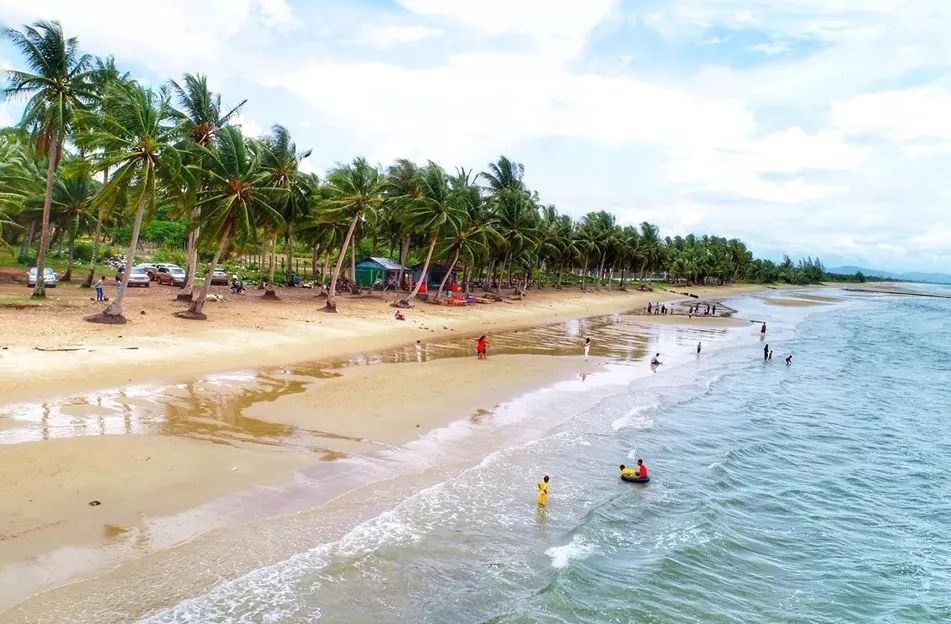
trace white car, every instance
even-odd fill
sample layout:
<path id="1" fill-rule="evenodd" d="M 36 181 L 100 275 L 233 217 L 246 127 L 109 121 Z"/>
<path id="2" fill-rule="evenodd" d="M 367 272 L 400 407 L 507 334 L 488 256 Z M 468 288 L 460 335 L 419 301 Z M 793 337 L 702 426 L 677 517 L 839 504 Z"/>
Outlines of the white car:
<path id="1" fill-rule="evenodd" d="M 45 286 L 51 288 L 56 287 L 57 283 L 57 278 L 52 269 L 48 267 L 44 267 L 44 282 Z M 28 287 L 35 287 L 37 280 L 37 267 L 33 267 L 28 270 L 27 283 Z"/>
<path id="2" fill-rule="evenodd" d="M 138 267 L 133 267 L 129 275 L 128 286 L 139 286 L 148 288 L 150 285 L 152 280 L 147 271 Z"/>

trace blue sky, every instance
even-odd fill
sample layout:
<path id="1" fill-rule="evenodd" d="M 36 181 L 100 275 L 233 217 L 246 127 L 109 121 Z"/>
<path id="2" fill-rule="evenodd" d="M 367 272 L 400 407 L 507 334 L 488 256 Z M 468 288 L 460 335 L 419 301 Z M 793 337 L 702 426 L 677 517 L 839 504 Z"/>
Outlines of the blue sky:
<path id="1" fill-rule="evenodd" d="M 403 156 L 480 170 L 502 152 L 526 164 L 526 180 L 550 203 L 575 216 L 601 208 L 615 212 L 622 223 L 657 222 L 665 234 L 714 233 L 743 237 L 759 255 L 820 255 L 828 265 L 848 263 L 900 270 L 951 270 L 951 36 L 951 4 L 944 0 L 785 0 L 408 0 L 339 2 L 274 0 L 142 1 L 0 0 L 0 21 L 11 27 L 40 18 L 57 19 L 94 55 L 115 54 L 120 66 L 154 85 L 187 72 L 204 72 L 229 103 L 249 99 L 240 121 L 248 133 L 260 133 L 276 122 L 290 128 L 299 146 L 315 150 L 307 165 L 318 172 L 360 154 L 383 164 Z M 20 62 L 7 42 L 0 42 L 0 68 Z M 0 103 L 0 124 L 16 121 L 18 103 Z"/>

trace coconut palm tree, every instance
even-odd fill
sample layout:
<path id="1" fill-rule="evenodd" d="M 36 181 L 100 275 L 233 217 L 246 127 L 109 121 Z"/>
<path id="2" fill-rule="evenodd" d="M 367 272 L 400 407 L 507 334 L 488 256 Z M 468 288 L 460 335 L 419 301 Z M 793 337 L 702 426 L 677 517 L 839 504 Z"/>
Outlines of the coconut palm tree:
<path id="1" fill-rule="evenodd" d="M 274 283 L 277 262 L 276 253 L 276 243 L 279 235 L 283 234 L 285 246 L 286 262 L 286 278 L 290 276 L 293 253 L 293 239 L 295 225 L 301 221 L 309 211 L 316 181 L 316 176 L 303 173 L 299 169 L 300 162 L 311 155 L 311 150 L 299 152 L 287 129 L 279 125 L 274 125 L 270 135 L 262 139 L 262 166 L 270 174 L 270 186 L 286 190 L 277 211 L 281 218 L 271 225 L 271 254 L 268 287 L 264 295 L 275 298 Z"/>
<path id="2" fill-rule="evenodd" d="M 95 219 L 92 204 L 94 196 L 101 185 L 92 177 L 90 162 L 79 156 L 71 156 L 63 162 L 56 177 L 51 205 L 51 220 L 57 224 L 57 229 L 64 233 L 68 238 L 67 270 L 59 280 L 65 282 L 71 281 L 76 239 L 81 230 L 86 229 Z"/>
<path id="3" fill-rule="evenodd" d="M 420 182 L 419 167 L 409 159 L 399 159 L 387 169 L 386 178 L 381 209 L 382 217 L 379 221 L 382 229 L 396 238 L 399 242 L 399 261 L 400 267 L 397 278 L 398 287 L 402 288 L 403 283 L 404 269 L 408 261 L 413 232 L 405 217 L 407 212 L 424 200 Z"/>
<path id="4" fill-rule="evenodd" d="M 215 132 L 214 149 L 202 148 L 206 153 L 201 165 L 190 165 L 190 169 L 201 167 L 207 175 L 207 183 L 199 196 L 200 222 L 203 238 L 218 243 L 200 292 L 186 311 L 178 314 L 183 318 L 206 319 L 203 308 L 208 296 L 214 271 L 228 250 L 235 244 L 242 246 L 254 241 L 260 224 L 277 221 L 281 215 L 271 206 L 281 202 L 286 190 L 271 186 L 271 175 L 262 165 L 263 145 L 257 140 L 245 138 L 240 129 L 234 126 L 226 126 Z"/>
<path id="5" fill-rule="evenodd" d="M 445 234 L 460 225 L 465 215 L 464 200 L 461 196 L 463 189 L 451 186 L 445 170 L 431 160 L 419 173 L 422 199 L 406 211 L 405 218 L 410 229 L 424 235 L 427 243 L 427 249 L 420 276 L 409 295 L 403 301 L 406 305 L 415 298 L 423 285 L 428 282 L 428 271 L 436 245 Z"/>
<path id="6" fill-rule="evenodd" d="M 80 52 L 77 38 L 66 38 L 58 22 L 39 21 L 32 26 L 23 26 L 23 32 L 8 28 L 7 36 L 21 54 L 29 71 L 12 70 L 8 72 L 8 83 L 4 91 L 7 97 L 28 98 L 20 125 L 33 133 L 38 151 L 45 153 L 47 164 L 46 181 L 39 244 L 36 257 L 37 275 L 43 275 L 50 230 L 50 211 L 55 173 L 60 161 L 64 143 L 72 129 L 76 113 L 85 109 L 95 98 L 90 73 L 91 57 Z M 37 278 L 33 297 L 45 297 L 45 281 Z"/>
<path id="7" fill-rule="evenodd" d="M 462 254 L 466 255 L 469 265 L 473 263 L 476 257 L 488 255 L 490 242 L 496 234 L 493 225 L 493 217 L 486 208 L 481 189 L 470 172 L 460 169 L 451 181 L 455 197 L 459 203 L 460 219 L 451 221 L 448 225 L 451 229 L 447 237 L 448 246 L 446 252 L 452 258 L 437 290 L 434 301 L 438 302 L 441 297 L 449 278 L 453 273 Z"/>
<path id="8" fill-rule="evenodd" d="M 37 196 L 43 197 L 43 172 L 34 156 L 29 137 L 24 131 L 8 129 L 0 133 L 0 234 L 3 228 L 22 229 L 21 221 L 24 208 L 30 198 Z M 30 220 L 30 226 L 22 241 L 27 248 L 30 244 L 35 220 Z M 21 249 L 21 257 L 25 255 L 26 249 Z"/>
<path id="9" fill-rule="evenodd" d="M 94 92 L 98 95 L 94 106 L 99 106 L 101 102 L 101 95 L 105 93 L 109 84 L 115 81 L 127 81 L 132 80 L 128 72 L 120 73 L 112 56 L 104 58 L 96 58 L 90 75 L 90 79 Z M 99 259 L 99 248 L 102 236 L 102 226 L 108 210 L 105 205 L 101 204 L 97 211 L 89 269 L 81 285 L 82 288 L 91 288 Z M 108 168 L 102 171 L 103 177 L 102 183 L 106 182 L 110 176 Z M 78 132 L 82 132 L 82 128 L 78 128 Z"/>
<path id="10" fill-rule="evenodd" d="M 342 241 L 328 291 L 325 312 L 336 312 L 336 287 L 347 251 L 359 222 L 380 205 L 381 193 L 385 185 L 385 180 L 378 168 L 372 166 L 362 157 L 346 165 L 340 165 L 328 173 L 325 184 L 327 196 L 319 205 L 318 219 L 323 222 L 332 223 L 348 220 L 349 224 Z"/>
<path id="11" fill-rule="evenodd" d="M 128 205 L 134 212 L 132 234 L 117 297 L 104 312 L 88 319 L 100 322 L 125 322 L 122 306 L 143 220 L 154 211 L 158 197 L 163 187 L 177 183 L 181 166 L 181 156 L 177 146 L 177 135 L 173 123 L 173 113 L 167 94 L 163 92 L 157 93 L 136 83 L 117 82 L 110 84 L 103 98 L 100 111 L 93 113 L 83 113 L 83 117 L 92 115 L 94 119 L 83 119 L 83 125 L 90 129 L 82 137 L 82 146 L 99 150 L 94 161 L 98 170 L 112 169 L 114 173 L 97 194 L 93 204 L 97 207 L 103 203 L 110 206 Z"/>
<path id="12" fill-rule="evenodd" d="M 247 100 L 243 100 L 236 106 L 228 110 L 223 109 L 220 95 L 211 92 L 207 83 L 207 76 L 200 74 L 184 74 L 181 84 L 171 80 L 170 85 L 175 95 L 178 106 L 174 113 L 181 133 L 187 145 L 210 149 L 218 131 L 229 123 L 240 112 Z M 183 300 L 191 300 L 197 271 L 199 229 L 196 221 L 199 215 L 196 198 L 204 183 L 203 169 L 193 167 L 188 178 L 191 183 L 184 187 L 180 197 L 189 225 L 186 247 L 186 279 L 179 297 Z M 199 149 L 185 152 L 185 162 L 191 165 L 198 164 L 207 152 Z"/>

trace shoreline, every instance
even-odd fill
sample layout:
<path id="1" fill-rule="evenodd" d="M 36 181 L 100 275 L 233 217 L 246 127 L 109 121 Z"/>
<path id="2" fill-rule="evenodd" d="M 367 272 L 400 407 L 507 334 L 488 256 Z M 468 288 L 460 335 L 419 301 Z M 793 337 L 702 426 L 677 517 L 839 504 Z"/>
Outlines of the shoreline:
<path id="1" fill-rule="evenodd" d="M 224 526 L 223 519 L 239 523 L 255 520 L 254 514 L 243 516 L 220 512 L 232 502 L 247 501 L 247 495 L 271 484 L 277 488 L 292 487 L 302 468 L 328 466 L 311 452 L 283 450 L 284 457 L 277 462 L 278 468 L 268 471 L 273 459 L 250 459 L 236 472 L 229 475 L 223 467 L 248 453 L 240 444 L 215 445 L 217 473 L 195 457 L 209 448 L 207 440 L 188 440 L 172 433 L 172 439 L 165 435 L 137 434 L 121 436 L 97 436 L 78 443 L 78 438 L 45 442 L 0 445 L 0 459 L 6 460 L 15 456 L 10 449 L 22 454 L 35 449 L 44 449 L 38 455 L 54 463 L 63 459 L 63 451 L 47 453 L 52 448 L 78 449 L 86 445 L 91 451 L 76 454 L 72 465 L 53 467 L 52 472 L 64 474 L 58 487 L 73 487 L 84 478 L 74 474 L 89 453 L 102 455 L 105 463 L 91 482 L 105 485 L 115 481 L 106 466 L 126 466 L 128 462 L 116 457 L 138 448 L 150 458 L 152 471 L 164 465 L 183 463 L 202 476 L 202 483 L 191 492 L 194 496 L 176 497 L 176 489 L 182 481 L 154 479 L 154 472 L 143 473 L 145 484 L 138 495 L 129 496 L 130 506 L 96 507 L 96 511 L 112 510 L 119 514 L 115 520 L 96 524 L 81 516 L 79 522 L 65 525 L 58 539 L 46 539 L 57 534 L 40 531 L 16 544 L 20 554 L 36 554 L 33 575 L 45 567 L 58 566 L 59 577 L 42 579 L 29 589 L 21 585 L 18 592 L 6 596 L 0 610 L 10 608 L 37 592 L 45 592 L 77 580 L 81 581 L 107 566 L 147 557 L 187 540 L 199 537 Z M 278 408 L 282 416 L 268 419 L 265 414 L 248 413 L 248 418 L 275 426 L 306 431 L 316 426 L 307 406 L 329 396 L 348 396 L 337 413 L 359 414 L 350 429 L 343 431 L 336 425 L 330 450 L 342 457 L 354 454 L 360 456 L 379 448 L 399 448 L 429 432 L 492 410 L 498 403 L 548 385 L 577 372 L 580 367 L 577 359 L 566 357 L 544 358 L 537 356 L 490 356 L 488 363 L 510 359 L 513 364 L 485 378 L 489 385 L 505 384 L 505 389 L 488 396 L 478 390 L 467 395 L 438 393 L 420 399 L 410 391 L 395 400 L 410 417 L 387 423 L 389 430 L 374 429 L 374 425 L 388 420 L 390 401 L 378 401 L 375 406 L 358 392 L 362 384 L 374 384 L 373 378 L 381 376 L 393 367 L 405 367 L 417 379 L 409 386 L 419 388 L 449 371 L 448 377 L 458 376 L 468 371 L 474 363 L 465 358 L 450 358 L 432 362 L 349 367 L 341 376 L 329 379 L 322 390 L 305 390 L 303 394 L 284 394 L 266 404 L 269 409 Z M 671 301 L 678 298 L 670 293 L 588 293 L 567 304 L 547 301 L 511 308 L 500 303 L 496 309 L 479 310 L 475 318 L 446 318 L 441 330 L 411 326 L 408 332 L 391 332 L 389 325 L 372 318 L 378 329 L 345 344 L 345 337 L 321 348 L 320 357 L 331 359 L 353 351 L 347 347 L 357 346 L 357 352 L 388 349 L 394 344 L 411 344 L 414 335 L 423 335 L 430 341 L 459 338 L 468 321 L 475 321 L 488 332 L 514 331 L 518 328 L 543 326 L 581 317 L 600 316 L 635 309 L 649 300 Z M 644 318 L 645 325 L 667 324 L 724 329 L 726 319 Z M 135 548 L 143 534 L 141 518 L 160 520 L 166 530 L 162 538 L 150 540 L 150 548 Z M 760 290 L 757 286 L 738 289 L 705 289 L 708 297 L 729 298 Z M 23 578 L 24 567 L 6 565 L 0 572 L 9 579 Z M 161 450 L 170 440 L 176 450 L 161 461 L 151 459 L 162 457 Z M 266 515 L 296 511 L 292 504 L 269 510 Z M 8 556 L 14 549 L 1 547 L 15 544 L 8 537 L 0 538 L 0 552 L 6 550 Z M 48 556 L 51 543 L 62 546 L 61 558 Z M 46 507 L 48 513 L 64 513 L 63 505 L 53 502 Z M 178 533 L 166 529 L 177 521 L 182 522 L 188 530 Z M 46 556 L 32 551 L 30 544 L 47 546 Z M 366 329 L 366 323 L 350 319 L 346 326 Z M 71 569 L 68 562 L 85 558 L 86 565 Z M 112 454 L 101 451 L 105 441 L 115 445 Z M 315 360 L 315 354 L 293 351 L 305 360 Z M 42 488 L 56 483 L 40 480 L 30 486 Z M 64 372 L 81 365 L 70 356 L 70 365 L 63 367 Z M 15 499 L 23 490 L 7 489 L 6 494 Z M 236 370 L 235 359 L 229 358 L 226 370 Z M 177 378 L 191 374 L 176 366 Z M 281 351 L 281 364 L 287 363 L 287 351 Z M 81 382 L 92 378 L 100 382 L 103 377 L 84 376 Z M 119 544 L 119 548 L 103 548 L 103 544 Z M 218 363 L 202 358 L 198 364 Z M 261 402 L 252 411 L 265 408 L 265 403 Z M 259 369 L 265 358 L 256 357 Z M 444 409 L 450 400 L 455 409 Z M 593 370 L 598 367 L 594 362 L 586 369 Z M 152 385 L 159 385 L 162 378 L 156 378 Z M 437 315 L 427 315 L 430 324 Z M 96 540 L 88 538 L 101 530 Z M 517 366 L 519 357 L 528 358 Z M 89 510 L 80 505 L 80 514 Z M 177 500 L 177 504 L 169 504 L 169 498 Z M 88 564 L 99 557 L 96 565 Z M 53 354 L 40 351 L 44 357 Z M 151 502 L 143 507 L 143 499 Z M 157 349 L 152 355 L 163 353 Z M 76 550 L 78 544 L 87 544 Z"/>
<path id="2" fill-rule="evenodd" d="M 16 336 L 5 336 L 0 352 L 0 380 L 11 390 L 4 395 L 4 403 L 30 402 L 83 391 L 150 382 L 175 382 L 206 374 L 298 363 L 396 347 L 420 340 L 437 340 L 452 336 L 518 329 L 575 318 L 595 316 L 638 309 L 653 301 L 666 302 L 688 300 L 682 294 L 673 292 L 565 291 L 534 291 L 526 299 L 457 308 L 420 303 L 406 313 L 407 321 L 394 321 L 389 303 L 377 297 L 341 299 L 339 314 L 323 314 L 312 301 L 305 305 L 294 302 L 239 301 L 241 305 L 226 303 L 210 310 L 207 322 L 158 317 L 141 310 L 147 321 L 135 317 L 132 311 L 145 304 L 129 301 L 129 316 L 135 319 L 126 325 L 108 326 L 86 323 L 73 307 L 50 314 L 27 316 L 26 323 L 41 328 L 25 327 Z M 738 285 L 690 289 L 702 298 L 721 299 L 767 290 L 766 286 Z M 0 308 L 0 326 L 24 325 L 24 311 Z M 161 299 L 148 301 L 162 312 L 174 310 L 181 306 Z M 55 319 L 57 327 L 47 327 Z"/>

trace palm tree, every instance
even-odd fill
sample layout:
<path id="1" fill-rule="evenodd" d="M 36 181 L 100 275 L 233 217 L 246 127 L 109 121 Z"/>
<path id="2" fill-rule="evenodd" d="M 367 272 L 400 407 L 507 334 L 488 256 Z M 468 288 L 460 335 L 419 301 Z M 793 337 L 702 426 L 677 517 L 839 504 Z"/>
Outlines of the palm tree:
<path id="1" fill-rule="evenodd" d="M 57 223 L 57 229 L 68 234 L 68 254 L 67 269 L 59 281 L 66 282 L 71 281 L 76 238 L 81 229 L 87 228 L 93 220 L 92 200 L 100 185 L 92 178 L 89 161 L 79 156 L 73 156 L 65 160 L 55 180 L 51 206 L 51 219 Z"/>
<path id="2" fill-rule="evenodd" d="M 198 297 L 194 299 L 187 311 L 177 314 L 184 318 L 204 320 L 203 306 L 209 294 L 214 271 L 232 244 L 244 245 L 254 240 L 261 223 L 277 220 L 281 217 L 271 205 L 281 200 L 286 190 L 270 186 L 270 173 L 262 167 L 262 154 L 264 148 L 259 141 L 245 138 L 238 127 L 227 126 L 217 131 L 214 143 L 215 149 L 201 148 L 207 153 L 201 165 L 191 165 L 192 169 L 202 167 L 209 180 L 199 197 L 198 206 L 201 212 L 199 222 L 202 227 L 202 236 L 208 240 L 217 241 L 217 247 Z"/>
<path id="3" fill-rule="evenodd" d="M 322 222 L 332 223 L 347 219 L 349 223 L 348 229 L 343 238 L 332 277 L 324 310 L 328 312 L 336 312 L 336 287 L 344 260 L 358 223 L 380 204 L 385 181 L 379 170 L 361 157 L 354 160 L 351 164 L 339 166 L 330 172 L 326 179 L 327 198 L 321 204 L 318 217 Z"/>
<path id="4" fill-rule="evenodd" d="M 201 74 L 185 74 L 181 84 L 171 80 L 170 85 L 177 99 L 178 107 L 174 112 L 180 131 L 184 137 L 187 145 L 210 149 L 218 131 L 225 126 L 236 116 L 247 101 L 243 100 L 230 110 L 223 111 L 220 94 L 213 94 L 208 87 L 206 76 Z M 204 182 L 203 170 L 193 168 L 188 178 L 190 183 L 180 196 L 189 224 L 188 236 L 186 246 L 186 279 L 178 299 L 191 300 L 197 271 L 199 229 L 196 220 L 200 212 L 194 204 Z M 198 164 L 205 154 L 203 149 L 188 151 L 185 159 L 188 164 Z"/>
<path id="5" fill-rule="evenodd" d="M 19 221 L 29 198 L 43 195 L 43 173 L 35 158 L 28 136 L 20 130 L 5 130 L 0 136 L 0 234 L 3 227 L 23 229 Z M 23 239 L 23 245 L 27 248 L 31 241 L 33 228 L 35 221 L 31 219 L 29 228 Z M 26 250 L 22 249 L 20 256 L 25 255 Z"/>
<path id="6" fill-rule="evenodd" d="M 535 202 L 531 192 L 525 186 L 522 179 L 524 175 L 524 166 L 501 155 L 497 163 L 490 163 L 489 169 L 481 174 L 486 183 L 485 189 L 489 194 L 489 200 L 496 218 L 496 229 L 500 235 L 500 243 L 497 248 L 495 261 L 500 261 L 497 277 L 498 283 L 496 295 L 500 297 L 503 272 L 508 265 L 511 279 L 511 264 L 514 258 L 524 250 L 531 248 L 534 244 L 538 215 Z"/>
<path id="7" fill-rule="evenodd" d="M 407 265 L 412 237 L 412 230 L 405 217 L 407 212 L 420 203 L 423 199 L 418 166 L 408 159 L 400 159 L 388 168 L 384 190 L 384 217 L 381 221 L 384 229 L 394 235 L 399 242 L 399 261 L 400 267 L 397 278 L 398 287 L 403 288 L 404 267 Z"/>
<path id="8" fill-rule="evenodd" d="M 420 170 L 420 186 L 422 190 L 422 200 L 408 209 L 405 216 L 408 227 L 414 231 L 425 235 L 427 246 L 426 254 L 419 279 L 409 295 L 402 301 L 408 305 L 418 294 L 423 284 L 427 283 L 429 266 L 436 246 L 442 236 L 448 231 L 459 226 L 463 218 L 465 211 L 460 193 L 463 189 L 454 189 L 450 184 L 445 171 L 431 160 L 426 167 Z"/>
<path id="9" fill-rule="evenodd" d="M 90 80 L 90 57 L 79 52 L 77 38 L 66 39 L 58 22 L 39 21 L 32 26 L 24 26 L 23 32 L 8 28 L 7 34 L 14 46 L 22 53 L 29 71 L 12 70 L 8 72 L 8 84 L 4 92 L 7 97 L 28 97 L 20 126 L 30 130 L 35 139 L 38 151 L 45 152 L 47 163 L 46 182 L 41 222 L 40 238 L 35 264 L 39 275 L 43 275 L 47 248 L 49 243 L 50 213 L 55 171 L 59 164 L 64 143 L 72 128 L 76 112 L 86 109 L 95 96 Z M 45 281 L 37 278 L 33 297 L 45 297 Z"/>
<path id="10" fill-rule="evenodd" d="M 452 259 L 437 290 L 434 301 L 438 302 L 451 275 L 456 268 L 461 254 L 465 253 L 471 265 L 478 255 L 487 255 L 489 250 L 489 241 L 495 233 L 492 216 L 486 209 L 480 188 L 469 173 L 461 168 L 451 182 L 455 197 L 459 203 L 460 219 L 451 221 L 448 225 L 451 229 L 448 239 L 449 245 L 446 254 L 452 253 Z"/>
<path id="11" fill-rule="evenodd" d="M 100 322 L 125 322 L 122 306 L 143 220 L 146 214 L 154 211 L 158 194 L 164 185 L 169 186 L 177 183 L 181 164 L 181 155 L 176 146 L 177 135 L 172 124 L 173 112 L 166 94 L 155 92 L 136 83 L 112 82 L 104 95 L 100 112 L 83 114 L 94 115 L 94 119 L 83 119 L 85 126 L 91 129 L 83 137 L 84 146 L 101 150 L 96 159 L 98 170 L 114 169 L 113 175 L 103 186 L 95 198 L 95 205 L 127 205 L 135 208 L 131 237 L 118 294 L 110 306 L 101 314 L 87 319 Z"/>
<path id="12" fill-rule="evenodd" d="M 279 234 L 283 233 L 285 246 L 286 264 L 286 278 L 290 276 L 293 252 L 294 225 L 301 221 L 309 211 L 316 183 L 316 177 L 299 171 L 300 162 L 311 155 L 311 150 L 299 153 L 287 129 L 279 125 L 274 125 L 270 136 L 264 138 L 261 142 L 263 148 L 262 157 L 262 166 L 270 174 L 270 186 L 287 190 L 278 209 L 280 219 L 271 224 L 272 235 L 270 269 L 265 296 L 275 298 L 274 283 L 277 262 L 276 255 L 276 241 Z"/>
<path id="13" fill-rule="evenodd" d="M 93 89 L 97 96 L 96 106 L 101 105 L 101 95 L 105 93 L 109 84 L 115 81 L 127 81 L 131 79 L 128 72 L 120 74 L 113 57 L 109 56 L 104 59 L 96 58 L 90 77 Z M 91 288 L 99 259 L 99 246 L 101 242 L 103 222 L 108 211 L 106 206 L 102 203 L 97 210 L 89 270 L 81 284 L 81 288 Z M 103 184 L 109 179 L 109 168 L 103 170 Z M 80 127 L 79 132 L 83 132 Z"/>

